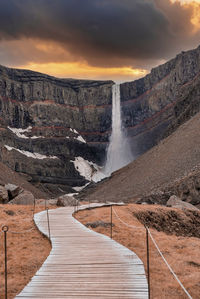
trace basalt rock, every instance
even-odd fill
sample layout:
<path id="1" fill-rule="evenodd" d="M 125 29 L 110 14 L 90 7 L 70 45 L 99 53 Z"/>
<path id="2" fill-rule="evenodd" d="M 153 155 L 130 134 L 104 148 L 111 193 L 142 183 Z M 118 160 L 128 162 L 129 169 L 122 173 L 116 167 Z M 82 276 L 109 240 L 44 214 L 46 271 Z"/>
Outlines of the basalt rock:
<path id="1" fill-rule="evenodd" d="M 26 190 L 25 190 L 13 199 L 10 202 L 9 200 L 9 204 L 26 205 L 34 205 L 34 197 L 32 193 Z"/>
<path id="2" fill-rule="evenodd" d="M 73 192 L 73 186 L 83 186 L 87 181 L 75 168 L 73 161 L 79 156 L 87 160 L 101 165 L 105 158 L 105 145 L 104 143 L 106 137 L 100 134 L 112 125 L 111 124 L 112 81 L 91 81 L 87 80 L 59 79 L 42 74 L 24 70 L 18 70 L 0 67 L 0 157 L 1 161 L 14 170 L 22 175 L 32 183 L 42 188 L 42 190 L 50 194 L 62 194 L 65 192 Z M 38 154 L 44 156 L 43 160 L 39 158 Z M 34 158 L 32 154 L 36 154 Z M 54 159 L 50 158 L 54 155 Z"/>
<path id="3" fill-rule="evenodd" d="M 60 207 L 71 206 L 75 206 L 79 203 L 78 202 L 74 197 L 65 195 L 64 196 L 60 196 L 57 200 L 57 201 L 56 205 Z"/>
<path id="4" fill-rule="evenodd" d="M 197 49 L 182 53 L 178 55 L 173 59 L 166 63 L 153 69 L 149 75 L 133 82 L 125 83 L 121 85 L 121 95 L 124 127 L 126 127 L 130 138 L 133 151 L 137 157 L 159 142 L 162 138 L 167 136 L 173 132 L 178 126 L 200 111 L 200 103 L 199 99 L 200 95 L 200 45 Z"/>
<path id="5" fill-rule="evenodd" d="M 191 204 L 183 201 L 178 198 L 178 197 L 174 195 L 172 196 L 171 196 L 166 205 L 169 207 L 171 207 L 178 208 L 183 210 L 186 209 L 199 211 L 200 210 Z"/>
<path id="6" fill-rule="evenodd" d="M 9 200 L 8 196 L 8 192 L 6 188 L 4 186 L 0 186 L 0 203 L 7 203 Z"/>
<path id="7" fill-rule="evenodd" d="M 8 195 L 10 200 L 14 198 L 19 195 L 19 194 L 22 190 L 20 187 L 13 184 L 7 184 L 6 186 L 5 184 L 6 191 L 7 189 Z"/>

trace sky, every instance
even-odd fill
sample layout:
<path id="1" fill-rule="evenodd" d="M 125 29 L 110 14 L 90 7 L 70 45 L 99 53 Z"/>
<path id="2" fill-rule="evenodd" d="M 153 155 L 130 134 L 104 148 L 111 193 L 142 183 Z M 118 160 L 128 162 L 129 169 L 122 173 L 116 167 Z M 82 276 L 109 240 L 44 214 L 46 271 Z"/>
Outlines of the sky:
<path id="1" fill-rule="evenodd" d="M 200 43 L 200 0 L 123 0 L 0 0 L 0 64 L 10 67 L 28 69 L 45 73 L 58 77 L 67 78 L 92 79 L 105 80 L 109 79 L 119 82 L 131 81 L 144 76 L 154 67 L 172 58 L 180 52 L 197 47 Z"/>

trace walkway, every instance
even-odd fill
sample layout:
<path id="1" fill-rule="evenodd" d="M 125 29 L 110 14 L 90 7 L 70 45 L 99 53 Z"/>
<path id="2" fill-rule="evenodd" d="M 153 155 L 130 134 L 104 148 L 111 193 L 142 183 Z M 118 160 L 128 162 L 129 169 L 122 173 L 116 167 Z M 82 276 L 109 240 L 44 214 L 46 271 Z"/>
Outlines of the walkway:
<path id="1" fill-rule="evenodd" d="M 16 298 L 30 298 L 45 299 L 43 298 L 54 299 L 69 298 L 73 299 L 78 298 L 90 298 L 94 299 L 101 298 L 137 298 L 143 299 L 148 298 L 147 284 L 143 264 L 139 258 L 130 250 L 107 237 L 90 230 L 73 218 L 72 214 L 74 209 L 70 207 L 65 208 L 60 208 L 53 210 L 49 210 L 51 232 L 52 250 L 49 256 L 30 282 Z M 47 219 L 46 210 L 35 215 L 35 221 L 40 231 L 47 235 L 48 231 L 47 226 Z"/>

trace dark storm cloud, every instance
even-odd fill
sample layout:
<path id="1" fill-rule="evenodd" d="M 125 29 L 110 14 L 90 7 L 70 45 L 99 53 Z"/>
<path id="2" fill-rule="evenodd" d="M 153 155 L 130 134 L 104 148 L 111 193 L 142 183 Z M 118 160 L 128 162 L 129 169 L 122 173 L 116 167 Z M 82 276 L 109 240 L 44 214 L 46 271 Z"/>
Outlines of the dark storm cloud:
<path id="1" fill-rule="evenodd" d="M 0 0 L 0 40 L 9 40 L 25 38 L 35 38 L 45 40 L 51 40 L 58 43 L 69 51 L 73 56 L 87 60 L 91 65 L 112 66 L 116 66 L 133 63 L 146 59 L 149 60 L 162 59 L 170 55 L 173 50 L 181 49 L 180 41 L 186 40 L 184 47 L 190 43 L 191 26 L 190 22 L 191 14 L 191 9 L 184 9 L 178 4 L 171 4 L 169 0 L 8 0 L 10 1 Z"/>

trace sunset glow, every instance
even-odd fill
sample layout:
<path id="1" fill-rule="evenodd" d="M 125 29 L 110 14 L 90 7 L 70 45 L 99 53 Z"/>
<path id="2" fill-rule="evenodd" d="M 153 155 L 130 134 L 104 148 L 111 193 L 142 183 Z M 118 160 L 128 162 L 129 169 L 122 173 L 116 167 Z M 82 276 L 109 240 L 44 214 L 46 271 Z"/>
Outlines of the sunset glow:
<path id="1" fill-rule="evenodd" d="M 200 28 L 200 2 L 198 3 L 193 2 L 193 3 L 189 5 L 192 5 L 193 9 L 193 15 L 191 19 L 191 23 L 195 26 L 195 30 L 199 30 Z"/>
<path id="2" fill-rule="evenodd" d="M 86 63 L 75 63 L 77 62 L 71 63 L 66 62 L 64 63 L 48 63 L 44 64 L 40 63 L 39 64 L 31 63 L 22 66 L 19 68 L 25 69 L 29 69 L 34 71 L 38 71 L 43 73 L 47 73 L 53 76 L 65 78 L 71 78 L 75 77 L 81 79 L 92 79 L 90 78 L 99 79 L 108 79 L 120 82 L 120 77 L 128 81 L 130 80 L 134 80 L 147 74 L 147 70 L 141 69 L 134 69 L 130 67 L 112 68 L 94 67 L 90 66 Z"/>

